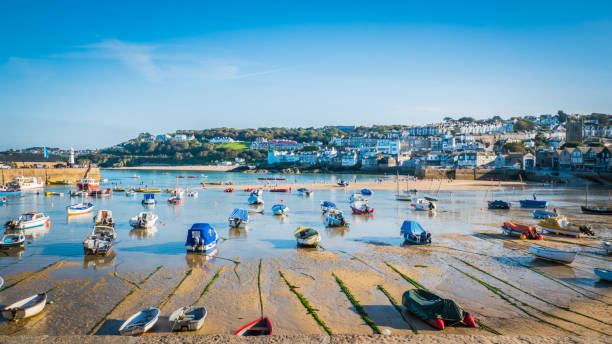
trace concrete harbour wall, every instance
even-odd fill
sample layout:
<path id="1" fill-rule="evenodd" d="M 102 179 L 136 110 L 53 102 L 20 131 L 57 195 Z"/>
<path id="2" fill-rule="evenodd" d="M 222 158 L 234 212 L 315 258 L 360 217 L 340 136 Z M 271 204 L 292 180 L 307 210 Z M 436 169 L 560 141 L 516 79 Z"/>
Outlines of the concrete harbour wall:
<path id="1" fill-rule="evenodd" d="M 13 168 L 9 169 L 0 169 L 0 182 L 4 184 L 5 183 L 11 181 L 14 177 L 22 175 L 26 177 L 41 177 L 46 183 L 50 180 L 60 181 L 63 180 L 70 180 L 74 182 L 84 176 L 87 168 Z M 90 168 L 89 176 L 99 181 L 100 175 L 99 168 Z"/>

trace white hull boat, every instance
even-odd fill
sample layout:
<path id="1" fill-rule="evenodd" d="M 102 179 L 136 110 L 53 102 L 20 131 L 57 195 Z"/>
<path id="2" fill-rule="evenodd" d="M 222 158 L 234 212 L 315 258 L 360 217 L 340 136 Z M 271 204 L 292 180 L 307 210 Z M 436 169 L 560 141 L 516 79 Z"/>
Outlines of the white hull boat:
<path id="1" fill-rule="evenodd" d="M 242 228 L 246 227 L 249 221 L 249 213 L 250 212 L 245 209 L 235 208 L 232 213 L 228 218 L 228 223 L 230 227 L 237 228 Z"/>
<path id="2" fill-rule="evenodd" d="M 539 258 L 555 261 L 567 264 L 573 262 L 577 253 L 576 251 L 567 251 L 548 248 L 537 246 L 529 245 L 529 252 Z"/>
<path id="3" fill-rule="evenodd" d="M 139 335 L 144 333 L 151 329 L 155 325 L 159 318 L 160 311 L 158 308 L 150 307 L 135 314 L 125 321 L 119 329 L 119 333 L 122 335 Z"/>
<path id="4" fill-rule="evenodd" d="M 319 232 L 312 228 L 300 227 L 293 233 L 299 246 L 316 246 L 321 242 L 321 237 Z"/>
<path id="5" fill-rule="evenodd" d="M 94 207 L 93 203 L 77 203 L 79 204 L 75 204 L 67 206 L 66 209 L 68 215 L 77 215 L 84 214 L 88 213 L 92 211 Z"/>
<path id="6" fill-rule="evenodd" d="M 50 226 L 50 218 L 42 213 L 36 212 L 31 212 L 18 216 L 20 217 L 16 220 L 5 223 L 5 227 L 8 229 L 25 230 L 40 227 Z"/>
<path id="7" fill-rule="evenodd" d="M 40 177 L 32 177 L 16 176 L 11 183 L 12 184 L 18 187 L 18 189 L 22 191 L 25 190 L 35 189 L 39 188 L 43 188 L 45 184 Z"/>
<path id="8" fill-rule="evenodd" d="M 1 238 L 0 243 L 0 249 L 9 249 L 15 247 L 23 247 L 26 239 L 24 231 L 20 231 L 17 233 L 7 233 Z"/>
<path id="9" fill-rule="evenodd" d="M 156 224 L 158 220 L 158 216 L 150 212 L 141 212 L 136 216 L 131 218 L 129 222 L 130 226 L 134 228 L 142 228 L 146 229 L 153 228 Z"/>
<path id="10" fill-rule="evenodd" d="M 200 307 L 189 306 L 185 307 L 182 307 L 173 312 L 169 317 L 169 324 L 172 331 L 195 331 L 199 329 L 203 326 L 205 319 L 207 315 L 207 311 L 205 307 Z"/>
<path id="11" fill-rule="evenodd" d="M 289 208 L 284 204 L 277 204 L 272 207 L 272 211 L 274 215 L 285 215 L 289 212 Z"/>
<path id="12" fill-rule="evenodd" d="M 19 301 L 3 308 L 1 312 L 4 318 L 10 320 L 15 320 L 22 319 L 33 316 L 41 312 L 44 308 L 46 304 L 47 300 L 47 293 L 41 293 L 27 298 Z"/>
<path id="13" fill-rule="evenodd" d="M 432 211 L 436 209 L 436 204 L 432 201 L 431 201 L 424 199 L 420 198 L 412 202 L 410 206 L 419 211 Z"/>
<path id="14" fill-rule="evenodd" d="M 108 255 L 112 250 L 112 244 L 116 238 L 116 233 L 113 227 L 108 226 L 104 226 L 98 225 L 99 226 L 94 226 L 94 228 L 89 236 L 85 239 L 83 243 L 84 251 L 86 255 L 90 254 L 95 255 Z"/>

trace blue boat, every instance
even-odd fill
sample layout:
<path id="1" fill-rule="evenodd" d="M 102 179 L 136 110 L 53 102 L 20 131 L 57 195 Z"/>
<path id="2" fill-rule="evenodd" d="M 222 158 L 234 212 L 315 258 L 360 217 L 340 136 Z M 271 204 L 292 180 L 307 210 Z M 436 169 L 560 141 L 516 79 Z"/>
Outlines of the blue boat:
<path id="1" fill-rule="evenodd" d="M 530 199 L 525 200 L 519 200 L 521 208 L 546 208 L 547 206 L 547 201 L 534 200 L 528 200 Z"/>
<path id="2" fill-rule="evenodd" d="M 373 194 L 373 193 L 370 189 L 364 188 L 365 189 L 361 189 L 361 193 L 362 195 L 366 195 L 368 196 Z"/>
<path id="3" fill-rule="evenodd" d="M 414 244 L 420 245 L 427 244 L 431 244 L 431 234 L 422 228 L 422 227 L 418 222 L 407 220 L 403 222 L 400 233 L 404 236 L 405 241 Z"/>
<path id="4" fill-rule="evenodd" d="M 324 201 L 322 202 L 321 203 L 321 209 L 323 213 L 325 213 L 331 209 L 335 209 L 337 208 L 335 204 L 335 203 L 328 201 Z"/>
<path id="5" fill-rule="evenodd" d="M 612 270 L 603 269 L 599 268 L 594 268 L 594 273 L 601 279 L 610 282 L 612 282 Z"/>
<path id="6" fill-rule="evenodd" d="M 558 215 L 557 213 L 549 211 L 543 210 L 536 210 L 533 212 L 533 216 L 536 218 L 541 219 L 547 219 L 550 217 L 557 217 Z"/>
<path id="7" fill-rule="evenodd" d="M 214 252 L 216 249 L 218 244 L 219 238 L 217 233 L 213 227 L 207 223 L 195 223 L 188 231 L 187 235 L 187 239 L 185 245 L 188 252 L 196 252 L 209 254 Z"/>
<path id="8" fill-rule="evenodd" d="M 0 196 L 4 196 L 19 195 L 21 194 L 21 192 L 20 190 L 8 189 L 0 189 Z"/>
<path id="9" fill-rule="evenodd" d="M 150 193 L 148 193 L 143 195 L 144 199 L 140 202 L 144 205 L 155 205 L 156 203 L 155 197 L 154 194 Z"/>

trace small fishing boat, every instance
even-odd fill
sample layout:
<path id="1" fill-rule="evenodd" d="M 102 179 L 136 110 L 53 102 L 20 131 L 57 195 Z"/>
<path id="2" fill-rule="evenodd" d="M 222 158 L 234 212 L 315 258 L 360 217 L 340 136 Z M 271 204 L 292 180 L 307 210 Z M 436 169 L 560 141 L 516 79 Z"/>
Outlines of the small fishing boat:
<path id="1" fill-rule="evenodd" d="M 75 215 L 84 214 L 88 213 L 92 211 L 94 207 L 94 203 L 86 203 L 82 202 L 84 203 L 79 203 L 70 205 L 66 207 L 67 214 L 70 216 L 71 215 Z"/>
<path id="2" fill-rule="evenodd" d="M 125 192 L 126 190 L 127 189 L 123 188 L 116 187 L 111 190 L 114 192 Z"/>
<path id="3" fill-rule="evenodd" d="M 521 208 L 546 208 L 547 206 L 547 201 L 533 200 L 528 199 L 524 200 L 519 201 Z"/>
<path id="4" fill-rule="evenodd" d="M 343 187 L 348 187 L 350 184 L 350 182 L 342 180 L 339 180 L 337 183 L 338 186 Z"/>
<path id="5" fill-rule="evenodd" d="M 518 237 L 522 239 L 543 240 L 543 236 L 537 232 L 536 226 L 532 226 L 517 224 L 513 222 L 505 221 L 501 228 L 505 235 Z"/>
<path id="6" fill-rule="evenodd" d="M 249 196 L 248 201 L 249 204 L 254 205 L 263 204 L 264 202 L 262 196 L 262 192 L 264 192 L 260 189 L 255 189 L 257 190 L 253 190 Z"/>
<path id="7" fill-rule="evenodd" d="M 583 213 L 597 215 L 612 215 L 612 208 L 596 207 L 581 206 L 581 210 Z"/>
<path id="8" fill-rule="evenodd" d="M 0 249 L 7 249 L 17 247 L 23 247 L 26 239 L 25 235 L 23 231 L 19 231 L 18 233 L 5 233 L 1 239 L 0 240 Z"/>
<path id="9" fill-rule="evenodd" d="M 15 320 L 22 319 L 33 316 L 41 312 L 45 307 L 47 300 L 47 293 L 41 293 L 21 300 L 5 307 L 1 310 L 3 317 L 8 320 Z"/>
<path id="10" fill-rule="evenodd" d="M 174 311 L 169 317 L 169 323 L 171 331 L 195 331 L 199 329 L 203 326 L 205 319 L 207 315 L 207 311 L 205 307 L 185 306 L 187 307 L 182 307 Z"/>
<path id="11" fill-rule="evenodd" d="M 50 218 L 43 213 L 37 212 L 31 212 L 20 215 L 18 219 L 16 220 L 9 221 L 5 223 L 5 228 L 11 230 L 24 230 L 33 228 L 46 226 L 50 226 Z"/>
<path id="12" fill-rule="evenodd" d="M 545 210 L 535 210 L 533 213 L 534 218 L 541 219 L 547 219 L 550 217 L 557 217 L 558 215 L 558 213 Z"/>
<path id="13" fill-rule="evenodd" d="M 607 241 L 603 241 L 602 244 L 602 246 L 606 252 L 608 254 L 612 253 L 612 242 Z"/>
<path id="14" fill-rule="evenodd" d="M 136 192 L 132 191 L 134 190 L 130 190 L 128 191 L 124 194 L 128 197 L 131 197 L 136 196 Z"/>
<path id="15" fill-rule="evenodd" d="M 79 191 L 83 191 L 88 193 L 95 190 L 98 190 L 100 186 L 99 187 L 99 182 L 92 178 L 85 176 L 84 178 L 77 180 L 77 190 Z"/>
<path id="16" fill-rule="evenodd" d="M 171 196 L 167 201 L 168 204 L 173 205 L 181 205 L 184 194 L 184 192 L 183 191 L 179 189 L 175 189 L 171 194 Z"/>
<path id="17" fill-rule="evenodd" d="M 89 192 L 89 196 L 94 197 L 101 197 L 108 196 L 112 195 L 112 190 L 111 188 L 108 188 L 104 189 L 100 189 Z"/>
<path id="18" fill-rule="evenodd" d="M 550 217 L 541 221 L 537 224 L 540 229 L 547 232 L 555 234 L 559 234 L 578 237 L 582 235 L 588 235 L 593 237 L 594 233 L 592 230 L 591 226 L 578 224 L 568 221 L 566 217 L 562 216 L 558 216 L 556 217 Z"/>
<path id="19" fill-rule="evenodd" d="M 297 241 L 298 245 L 305 246 L 316 247 L 319 243 L 321 241 L 321 237 L 317 230 L 309 227 L 298 227 L 294 234 Z"/>
<path id="20" fill-rule="evenodd" d="M 362 195 L 371 196 L 373 194 L 372 190 L 365 188 L 361 189 L 360 191 Z"/>
<path id="21" fill-rule="evenodd" d="M 349 202 L 360 201 L 366 200 L 366 199 L 362 194 L 358 193 L 354 193 L 349 196 Z"/>
<path id="22" fill-rule="evenodd" d="M 270 192 L 275 192 L 279 193 L 283 192 L 287 192 L 290 191 L 286 188 L 273 188 L 268 191 Z"/>
<path id="23" fill-rule="evenodd" d="M 313 191 L 307 188 L 298 188 L 297 190 L 298 194 L 305 196 L 311 196 L 313 193 Z"/>
<path id="24" fill-rule="evenodd" d="M 567 251 L 530 245 L 529 248 L 529 252 L 536 256 L 538 258 L 560 262 L 566 264 L 573 262 L 577 253 L 576 251 Z"/>
<path id="25" fill-rule="evenodd" d="M 100 255 L 105 256 L 109 254 L 112 250 L 112 245 L 116 238 L 116 233 L 113 227 L 107 226 L 103 226 L 99 225 L 94 227 L 90 235 L 87 236 L 83 243 L 84 251 L 85 255 Z"/>
<path id="26" fill-rule="evenodd" d="M 148 229 L 154 227 L 158 220 L 158 216 L 151 212 L 141 212 L 136 216 L 131 218 L 129 221 L 130 226 L 134 228 L 141 228 Z"/>
<path id="27" fill-rule="evenodd" d="M 343 215 L 343 212 L 337 209 L 333 208 L 326 213 L 325 220 L 326 222 L 328 227 L 339 227 L 348 226 L 348 224 L 345 219 Z"/>
<path id="28" fill-rule="evenodd" d="M 511 204 L 512 203 L 501 200 L 496 200 L 492 201 L 488 201 L 488 209 L 499 209 L 504 210 L 509 209 L 511 208 Z"/>
<path id="29" fill-rule="evenodd" d="M 280 203 L 282 204 L 276 204 L 271 207 L 273 208 L 271 208 L 274 215 L 287 215 L 288 211 L 289 213 L 289 208 L 287 205 Z"/>
<path id="30" fill-rule="evenodd" d="M 227 193 L 232 193 L 234 192 L 234 188 L 229 187 L 229 188 L 224 189 L 224 192 Z"/>
<path id="31" fill-rule="evenodd" d="M 0 187 L 0 196 L 13 196 L 20 195 L 22 190 L 10 188 Z"/>
<path id="32" fill-rule="evenodd" d="M 241 228 L 246 227 L 249 221 L 249 212 L 245 209 L 235 208 L 231 214 L 228 219 L 229 226 L 232 227 L 237 228 Z"/>
<path id="33" fill-rule="evenodd" d="M 374 212 L 374 208 L 370 207 L 369 207 L 367 199 L 363 199 L 361 200 L 356 200 L 352 202 L 351 202 L 350 206 L 353 213 L 354 214 L 360 215 L 367 214 L 371 214 Z"/>
<path id="34" fill-rule="evenodd" d="M 612 282 L 612 270 L 598 268 L 594 268 L 594 273 L 601 279 L 610 282 Z"/>
<path id="35" fill-rule="evenodd" d="M 335 209 L 337 208 L 335 204 L 335 203 L 328 201 L 322 201 L 321 204 L 321 208 L 323 215 L 331 209 Z"/>
<path id="36" fill-rule="evenodd" d="M 457 303 L 449 299 L 444 299 L 437 295 L 425 290 L 419 289 L 412 289 L 405 292 L 402 297 L 402 303 L 410 313 L 415 315 L 431 326 L 442 331 L 447 325 L 462 324 L 471 327 L 477 327 L 474 318 L 460 307 Z"/>
<path id="37" fill-rule="evenodd" d="M 133 315 L 127 320 L 123 323 L 119 329 L 119 333 L 122 335 L 129 335 L 131 336 L 143 334 L 149 330 L 155 325 L 158 320 L 160 312 L 159 308 L 149 307 Z"/>
<path id="38" fill-rule="evenodd" d="M 45 196 L 49 197 L 54 196 L 60 196 L 60 197 L 64 195 L 64 193 L 58 192 L 45 192 Z"/>
<path id="39" fill-rule="evenodd" d="M 421 198 L 419 198 L 412 202 L 410 205 L 412 207 L 416 210 L 421 211 L 432 211 L 436 209 L 436 205 L 433 201 L 429 201 L 425 199 Z"/>
<path id="40" fill-rule="evenodd" d="M 217 233 L 213 227 L 207 223 L 195 223 L 188 231 L 187 235 L 187 239 L 185 245 L 188 252 L 202 252 L 207 254 L 211 253 L 215 251 L 217 247 L 219 239 Z"/>
<path id="41" fill-rule="evenodd" d="M 402 223 L 400 232 L 404 237 L 405 241 L 412 244 L 422 245 L 423 244 L 431 244 L 431 234 L 422 228 L 422 227 L 418 222 L 414 221 L 407 220 Z"/>
<path id="42" fill-rule="evenodd" d="M 99 225 L 103 226 L 107 226 L 114 227 L 115 223 L 112 215 L 112 211 L 108 210 L 99 210 L 94 218 L 94 223 L 97 227 Z"/>
<path id="43" fill-rule="evenodd" d="M 253 336 L 272 335 L 272 327 L 268 317 L 263 317 L 252 322 L 246 325 L 233 334 L 239 336 Z"/>
<path id="44" fill-rule="evenodd" d="M 187 197 L 198 198 L 199 195 L 197 191 L 190 191 L 186 193 Z"/>
<path id="45" fill-rule="evenodd" d="M 13 188 L 20 190 L 26 190 L 40 188 L 44 188 L 45 182 L 39 177 L 27 177 L 23 176 L 17 176 L 9 183 L 15 187 Z"/>
<path id="46" fill-rule="evenodd" d="M 143 200 L 141 201 L 142 205 L 149 206 L 155 205 L 156 203 L 155 195 L 151 193 L 147 193 L 143 195 Z"/>

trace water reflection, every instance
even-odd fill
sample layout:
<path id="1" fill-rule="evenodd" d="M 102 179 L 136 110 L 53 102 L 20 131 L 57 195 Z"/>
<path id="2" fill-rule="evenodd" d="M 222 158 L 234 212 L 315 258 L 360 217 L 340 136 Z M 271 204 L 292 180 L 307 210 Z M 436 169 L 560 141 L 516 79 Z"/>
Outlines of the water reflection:
<path id="1" fill-rule="evenodd" d="M 131 230 L 130 230 L 129 234 L 131 238 L 135 238 L 140 240 L 145 239 L 149 239 L 153 237 L 157 231 L 157 226 L 154 226 L 150 228 L 135 228 Z"/>
<path id="2" fill-rule="evenodd" d="M 248 233 L 248 225 L 247 227 L 243 227 L 239 228 L 233 227 L 229 229 L 228 233 L 230 238 L 237 238 L 246 237 Z"/>
<path id="3" fill-rule="evenodd" d="M 325 230 L 329 238 L 340 237 L 344 237 L 344 235 L 350 231 L 348 227 L 325 227 Z"/>
<path id="4" fill-rule="evenodd" d="M 73 223 L 88 223 L 92 221 L 93 219 L 93 212 L 90 212 L 90 213 L 67 216 L 66 217 L 66 223 L 70 224 Z"/>
<path id="5" fill-rule="evenodd" d="M 40 239 L 49 233 L 50 227 L 51 226 L 43 226 L 39 227 L 31 228 L 24 230 L 24 234 L 28 239 L 32 239 L 37 240 L 35 239 Z"/>
<path id="6" fill-rule="evenodd" d="M 191 252 L 185 254 L 185 258 L 188 268 L 201 268 L 205 267 L 208 268 L 212 267 L 212 263 L 214 262 L 215 257 L 218 253 L 218 249 L 215 249 L 214 251 L 208 254 Z"/>
<path id="7" fill-rule="evenodd" d="M 102 268 L 106 268 L 114 266 L 114 262 L 116 257 L 116 253 L 115 250 L 112 250 L 109 255 L 105 256 L 95 255 L 84 255 L 83 260 L 83 269 L 87 269 L 91 267 L 95 270 Z"/>
<path id="8" fill-rule="evenodd" d="M 5 249 L 0 250 L 0 257 L 18 257 L 16 258 L 22 257 L 25 251 L 25 247 L 23 246 L 21 247 L 13 247 Z"/>

